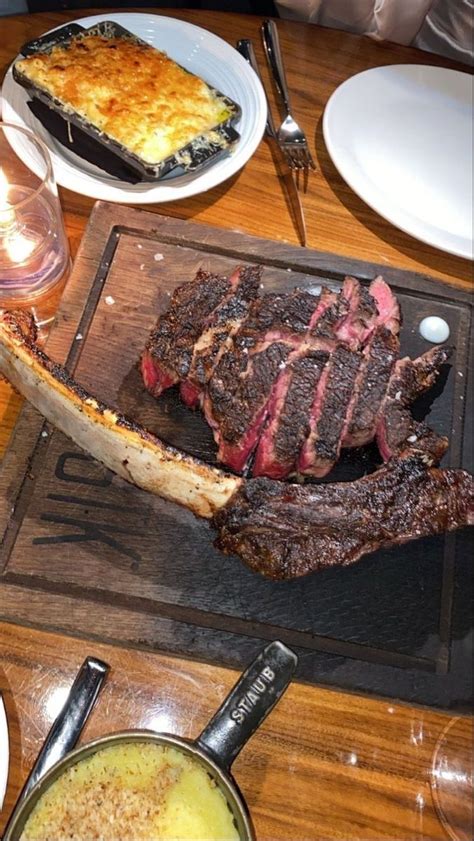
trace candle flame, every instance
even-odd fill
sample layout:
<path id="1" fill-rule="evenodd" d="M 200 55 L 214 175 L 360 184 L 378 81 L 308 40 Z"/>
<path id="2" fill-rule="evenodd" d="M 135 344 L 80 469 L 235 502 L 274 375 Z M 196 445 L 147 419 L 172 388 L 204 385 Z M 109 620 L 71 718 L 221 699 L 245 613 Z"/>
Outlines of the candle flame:
<path id="1" fill-rule="evenodd" d="M 19 264 L 25 261 L 32 253 L 36 246 L 35 241 L 28 238 L 20 232 L 15 233 L 6 239 L 5 247 L 10 259 L 14 263 Z"/>
<path id="2" fill-rule="evenodd" d="M 4 239 L 4 247 L 12 263 L 19 264 L 26 260 L 34 250 L 36 245 L 35 241 L 28 238 L 16 227 L 16 218 L 14 210 L 8 200 L 10 187 L 8 180 L 1 166 L 0 168 L 0 234 Z"/>

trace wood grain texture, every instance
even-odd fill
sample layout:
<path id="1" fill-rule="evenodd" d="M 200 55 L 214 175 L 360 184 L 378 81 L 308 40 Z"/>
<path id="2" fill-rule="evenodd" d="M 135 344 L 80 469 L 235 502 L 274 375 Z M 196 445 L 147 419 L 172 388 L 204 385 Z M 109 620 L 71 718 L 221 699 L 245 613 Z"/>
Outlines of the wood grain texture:
<path id="1" fill-rule="evenodd" d="M 390 839 L 400 841 L 443 841 L 447 837 L 434 809 L 430 784 L 430 764 L 437 740 L 450 718 L 440 713 L 318 689 L 311 689 L 294 682 L 274 711 L 236 760 L 233 771 L 252 813 L 259 841 L 321 841 L 332 839 L 362 841 Z M 11 770 L 6 803 L 0 818 L 0 832 L 35 756 L 85 655 L 99 656 L 111 665 L 111 673 L 81 741 L 118 730 L 136 727 L 158 729 L 190 737 L 196 737 L 238 676 L 235 672 L 153 654 L 114 647 L 0 623 L 0 683 L 10 724 L 11 748 Z M 454 731 L 454 745 L 464 746 L 472 741 L 472 721 L 463 718 Z"/>
<path id="2" fill-rule="evenodd" d="M 452 284 L 469 288 L 472 283 L 472 270 L 469 261 L 451 256 L 418 241 L 400 231 L 380 217 L 352 192 L 339 175 L 329 158 L 322 136 L 322 114 L 328 98 L 339 84 L 356 73 L 373 66 L 398 63 L 426 63 L 450 67 L 458 66 L 439 57 L 417 50 L 387 43 L 381 44 L 364 37 L 299 23 L 279 21 L 278 25 L 296 114 L 307 134 L 318 168 L 317 174 L 311 175 L 303 201 L 307 224 L 309 247 L 430 274 Z M 284 195 L 276 177 L 270 149 L 263 141 L 253 157 L 240 173 L 207 193 L 161 207 L 156 205 L 151 208 L 179 218 L 188 218 L 273 239 L 297 243 Z M 210 30 L 232 44 L 239 38 L 248 37 L 253 39 L 268 92 L 275 109 L 275 100 L 260 42 L 258 17 L 205 11 L 190 11 L 165 9 L 164 14 L 189 21 Z M 0 79 L 23 43 L 62 23 L 89 14 L 85 10 L 78 12 L 53 12 L 3 18 L 0 45 Z M 60 193 L 73 257 L 93 205 L 92 200 L 61 188 Z M 8 388 L 0 384 L 0 456 L 4 450 L 18 413 L 19 401 Z"/>

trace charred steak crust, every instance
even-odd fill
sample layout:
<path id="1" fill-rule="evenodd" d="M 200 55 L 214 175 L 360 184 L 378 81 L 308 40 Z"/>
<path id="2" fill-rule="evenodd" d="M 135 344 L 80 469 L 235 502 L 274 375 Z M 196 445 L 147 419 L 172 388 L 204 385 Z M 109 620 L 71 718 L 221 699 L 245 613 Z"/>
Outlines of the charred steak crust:
<path id="1" fill-rule="evenodd" d="M 265 349 L 254 354 L 251 361 L 251 371 L 237 383 L 236 388 L 232 389 L 231 383 L 216 379 L 211 382 L 210 393 L 212 398 L 215 417 L 219 420 L 221 433 L 224 440 L 233 443 L 238 441 L 246 432 L 250 423 L 258 410 L 263 406 L 269 385 L 271 386 L 277 373 L 287 357 L 292 347 L 282 342 L 273 342 Z"/>
<path id="2" fill-rule="evenodd" d="M 348 408 L 361 360 L 361 354 L 339 345 L 335 350 L 331 357 L 324 399 L 321 412 L 318 419 L 314 437 L 309 440 L 309 446 L 313 445 L 314 451 L 310 464 L 304 471 L 311 475 L 324 476 L 331 468 L 338 458 L 340 449 L 340 440 Z"/>
<path id="3" fill-rule="evenodd" d="M 370 325 L 371 321 L 378 313 L 375 300 L 369 289 L 359 283 L 359 301 L 358 303 L 359 317 L 364 325 L 366 326 Z"/>
<path id="4" fill-rule="evenodd" d="M 293 471 L 297 456 L 309 432 L 309 417 L 314 391 L 329 357 L 329 352 L 316 350 L 308 352 L 289 363 L 277 385 L 281 390 L 280 405 L 276 404 L 269 423 L 260 440 L 253 468 L 253 476 L 265 475 L 275 479 L 284 478 Z"/>
<path id="5" fill-rule="evenodd" d="M 411 403 L 434 382 L 450 350 L 436 347 L 417 360 L 399 360 L 400 307 L 393 293 L 380 275 L 365 288 L 356 278 L 346 277 L 338 293 L 324 286 L 319 297 L 299 287 L 288 293 L 259 294 L 262 266 L 237 267 L 228 279 L 200 270 L 194 280 L 179 287 L 152 334 L 142 358 L 141 368 L 147 389 L 155 396 L 179 382 L 181 398 L 190 408 L 201 407 L 218 446 L 217 459 L 237 472 L 247 468 L 253 456 L 253 475 L 283 478 L 296 474 L 323 478 L 337 462 L 342 447 L 363 446 L 375 439 L 385 462 L 416 439 L 416 424 L 411 415 Z M 324 366 L 316 353 L 326 353 Z M 438 450 L 445 448 L 444 439 L 439 439 Z"/>
<path id="6" fill-rule="evenodd" d="M 261 430 L 266 418 L 267 408 L 279 372 L 291 351 L 291 345 L 281 342 L 272 342 L 266 348 L 253 354 L 250 365 L 250 370 L 246 371 L 246 375 L 241 377 L 236 389 L 230 394 L 221 393 L 219 397 L 216 396 L 215 378 L 212 379 L 209 390 L 209 395 L 213 401 L 213 418 L 216 418 L 215 410 L 221 411 L 223 406 L 229 406 L 228 410 L 222 414 L 217 439 L 219 445 L 218 459 L 238 472 L 243 472 L 258 443 Z"/>
<path id="7" fill-rule="evenodd" d="M 349 565 L 364 555 L 380 548 L 403 543 L 412 539 L 455 529 L 474 522 L 474 479 L 464 470 L 446 470 L 427 466 L 429 459 L 423 450 L 407 450 L 399 457 L 394 459 L 372 474 L 353 482 L 303 486 L 259 478 L 248 480 L 213 518 L 213 524 L 219 533 L 215 545 L 224 552 L 238 554 L 250 568 L 274 579 L 289 579 L 337 565 Z"/>
<path id="8" fill-rule="evenodd" d="M 275 448 L 277 457 L 293 457 L 298 452 L 308 432 L 308 418 L 312 395 L 329 356 L 325 351 L 316 350 L 308 352 L 304 357 L 295 360 L 291 365 L 292 375 L 285 402 L 284 411 L 280 416 L 280 421 L 275 436 Z"/>
<path id="9" fill-rule="evenodd" d="M 258 444 L 278 381 L 288 358 L 299 346 L 308 328 L 311 316 L 318 304 L 318 298 L 296 288 L 290 295 L 277 294 L 267 295 L 252 303 L 247 317 L 233 338 L 231 346 L 221 357 L 209 382 L 203 404 L 206 418 L 214 430 L 214 436 L 218 445 L 218 459 L 235 470 L 243 471 Z"/>
<path id="10" fill-rule="evenodd" d="M 268 293 L 260 298 L 251 310 L 244 326 L 245 332 L 249 334 L 254 332 L 263 335 L 271 334 L 267 338 L 279 338 L 283 336 L 297 335 L 305 333 L 309 326 L 310 320 L 318 300 L 317 296 L 297 288 L 290 293 Z"/>
<path id="11" fill-rule="evenodd" d="M 334 333 L 336 326 L 350 313 L 350 302 L 340 293 L 334 296 L 334 299 L 324 311 L 310 330 L 310 337 L 314 339 L 334 341 Z"/>
<path id="12" fill-rule="evenodd" d="M 384 325 L 377 328 L 363 360 L 360 380 L 350 422 L 343 443 L 344 447 L 357 447 L 369 443 L 375 436 L 378 417 L 394 364 L 398 355 L 398 339 Z"/>
<path id="13" fill-rule="evenodd" d="M 382 406 L 376 434 L 378 447 L 384 460 L 388 459 L 402 450 L 417 426 L 411 415 L 410 407 L 414 400 L 433 385 L 440 372 L 441 366 L 447 362 L 452 352 L 450 347 L 434 347 L 417 359 L 413 360 L 407 358 L 397 361 L 390 379 Z"/>
<path id="14" fill-rule="evenodd" d="M 258 293 L 262 272 L 262 268 L 258 266 L 248 266 L 238 269 L 230 278 L 230 287 L 226 295 L 211 314 L 200 337 L 195 345 L 194 354 L 188 375 L 189 379 L 202 387 L 208 382 L 223 351 L 226 343 L 239 328 L 248 314 L 252 303 L 258 298 Z"/>
<path id="15" fill-rule="evenodd" d="M 201 334 L 210 315 L 222 300 L 230 288 L 230 283 L 227 278 L 200 270 L 192 283 L 184 283 L 176 289 L 172 296 L 169 309 L 161 316 L 157 325 L 151 334 L 144 353 L 152 363 L 159 366 L 169 375 L 170 385 L 186 377 L 191 365 L 195 343 Z"/>

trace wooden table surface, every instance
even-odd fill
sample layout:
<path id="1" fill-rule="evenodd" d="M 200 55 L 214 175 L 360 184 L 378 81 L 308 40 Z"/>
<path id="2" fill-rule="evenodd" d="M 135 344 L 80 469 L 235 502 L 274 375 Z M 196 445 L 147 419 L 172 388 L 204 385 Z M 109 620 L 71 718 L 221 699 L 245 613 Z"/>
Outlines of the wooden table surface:
<path id="1" fill-rule="evenodd" d="M 435 743 L 451 717 L 438 712 L 293 683 L 283 701 L 238 758 L 234 771 L 249 803 L 259 839 L 348 839 L 443 839 L 448 837 L 434 810 L 430 787 L 430 768 Z M 233 672 L 194 662 L 113 647 L 0 622 L 0 683 L 10 724 L 11 758 L 7 799 L 0 817 L 0 830 L 73 676 L 87 653 L 105 658 L 113 671 L 83 738 L 129 726 L 152 727 L 195 736 L 236 678 Z M 318 167 L 303 198 L 308 230 L 308 246 L 428 274 L 443 282 L 469 288 L 472 283 L 472 264 L 414 240 L 375 214 L 345 185 L 329 159 L 322 136 L 321 115 L 330 94 L 344 80 L 368 67 L 397 63 L 424 63 L 455 66 L 442 59 L 414 50 L 308 25 L 278 21 L 295 111 L 309 138 Z M 243 170 L 225 183 L 203 195 L 163 206 L 147 206 L 151 210 L 294 243 L 298 243 L 266 142 L 262 144 Z M 58 25 L 88 12 L 26 15 L 1 19 L 0 76 L 5 72 L 22 43 Z M 164 10 L 164 14 L 181 18 L 213 31 L 232 44 L 241 37 L 253 37 L 265 80 L 269 82 L 258 35 L 260 18 L 226 13 Z M 60 193 L 73 257 L 76 252 L 94 201 L 61 188 Z M 0 384 L 0 458 L 8 442 L 21 403 L 6 384 Z M 464 717 L 455 729 L 454 749 L 472 738 L 472 721 Z"/>

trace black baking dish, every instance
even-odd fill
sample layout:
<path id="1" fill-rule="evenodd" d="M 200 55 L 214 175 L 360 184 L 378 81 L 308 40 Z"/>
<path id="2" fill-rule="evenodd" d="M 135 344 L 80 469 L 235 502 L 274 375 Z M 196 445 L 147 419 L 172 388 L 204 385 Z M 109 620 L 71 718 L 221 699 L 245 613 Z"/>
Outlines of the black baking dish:
<path id="1" fill-rule="evenodd" d="M 100 130 L 79 114 L 64 107 L 62 103 L 25 76 L 14 64 L 12 72 L 14 80 L 28 91 L 32 99 L 28 104 L 34 115 L 60 143 L 85 160 L 116 177 L 130 182 L 157 181 L 169 175 L 173 176 L 196 172 L 215 162 L 230 151 L 241 137 L 234 126 L 241 117 L 241 109 L 238 104 L 212 86 L 207 85 L 222 98 L 231 115 L 228 120 L 196 138 L 177 152 L 156 164 L 149 163 Z M 49 53 L 56 45 L 67 46 L 73 39 L 92 34 L 108 38 L 128 38 L 139 44 L 150 45 L 113 21 L 104 21 L 86 29 L 78 24 L 70 24 L 27 43 L 21 49 L 21 59 L 39 53 Z"/>

